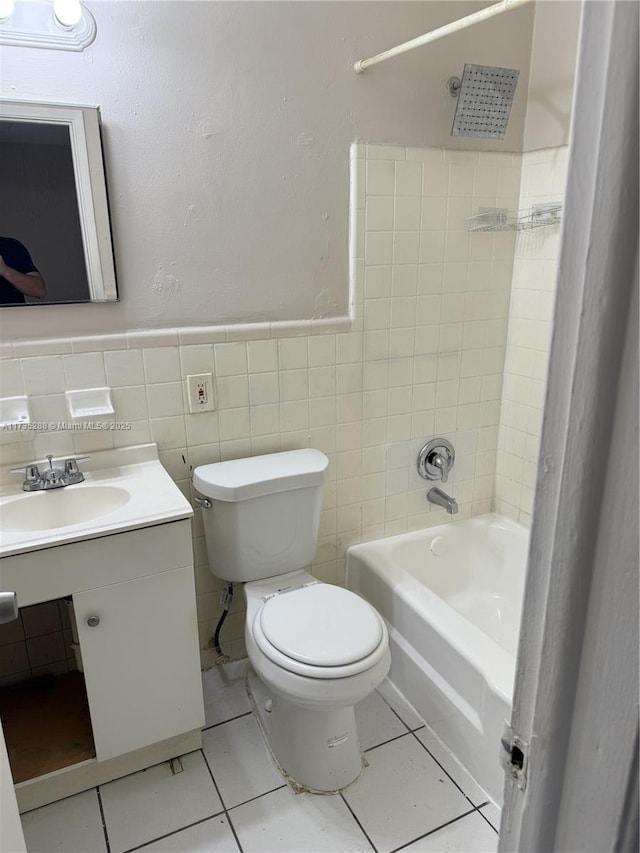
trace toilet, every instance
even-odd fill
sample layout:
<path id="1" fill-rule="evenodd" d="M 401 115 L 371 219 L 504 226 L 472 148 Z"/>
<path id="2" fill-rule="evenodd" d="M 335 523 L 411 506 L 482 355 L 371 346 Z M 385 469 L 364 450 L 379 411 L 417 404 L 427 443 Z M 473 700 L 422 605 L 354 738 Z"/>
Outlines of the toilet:
<path id="1" fill-rule="evenodd" d="M 246 606 L 245 640 L 250 664 L 249 687 L 262 728 L 272 752 L 289 781 L 301 790 L 332 792 L 343 788 L 358 778 L 363 766 L 356 728 L 354 706 L 372 692 L 385 678 L 391 665 L 386 624 L 374 608 L 351 591 L 317 580 L 305 570 L 315 553 L 328 459 L 320 450 L 302 449 L 200 466 L 194 470 L 193 484 L 206 501 L 203 509 L 204 529 L 210 569 L 220 580 L 243 583 Z"/>

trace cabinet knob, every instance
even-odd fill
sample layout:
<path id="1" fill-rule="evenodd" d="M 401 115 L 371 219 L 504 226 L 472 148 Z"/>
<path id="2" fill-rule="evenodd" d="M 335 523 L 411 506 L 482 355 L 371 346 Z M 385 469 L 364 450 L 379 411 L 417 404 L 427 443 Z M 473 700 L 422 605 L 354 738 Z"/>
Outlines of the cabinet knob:
<path id="1" fill-rule="evenodd" d="M 87 618 L 87 625 L 92 628 L 98 626 L 100 623 L 100 619 L 97 615 L 92 615 Z"/>

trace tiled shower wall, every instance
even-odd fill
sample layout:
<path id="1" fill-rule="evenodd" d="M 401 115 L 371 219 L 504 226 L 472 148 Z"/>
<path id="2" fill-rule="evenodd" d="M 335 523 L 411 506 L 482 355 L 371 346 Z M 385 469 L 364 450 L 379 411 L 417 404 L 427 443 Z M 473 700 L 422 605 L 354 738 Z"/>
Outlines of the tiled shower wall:
<path id="1" fill-rule="evenodd" d="M 63 391 L 105 385 L 112 387 L 117 420 L 133 424 L 129 432 L 23 432 L 21 442 L 0 434 L 3 462 L 8 465 L 49 453 L 61 455 L 149 441 L 158 442 L 162 462 L 185 494 L 190 497 L 189 468 L 221 459 L 309 446 L 326 451 L 331 463 L 313 572 L 323 580 L 344 582 L 344 551 L 352 543 L 447 521 L 444 511 L 425 502 L 427 484 L 415 474 L 415 456 L 423 441 L 438 434 L 450 437 L 459 455 L 447 489 L 459 500 L 460 518 L 492 509 L 514 246 L 513 233 L 468 233 L 465 218 L 482 206 L 517 208 L 522 155 L 356 144 L 351 150 L 351 319 L 168 330 L 5 345 L 0 363 L 0 395 L 30 395 L 33 421 L 67 421 Z M 215 659 L 209 645 L 220 612 L 219 595 L 222 585 L 208 570 L 200 509 L 196 510 L 193 526 L 199 621 L 203 666 Z M 185 403 L 184 380 L 188 374 L 208 372 L 215 375 L 216 412 L 191 416 Z M 244 654 L 244 617 L 239 594 L 222 633 L 223 648 L 235 658 Z"/>
<path id="2" fill-rule="evenodd" d="M 425 438 L 440 434 L 451 440 L 458 454 L 447 489 L 458 499 L 461 517 L 491 510 L 514 245 L 513 233 L 469 233 L 467 219 L 482 206 L 514 208 L 518 197 L 521 155 L 406 148 L 376 145 L 352 147 L 351 237 L 352 270 L 363 279 L 363 468 L 378 475 L 380 486 L 375 494 L 364 492 L 362 507 L 362 539 L 394 534 L 442 522 L 444 513 L 425 502 L 427 484 L 415 473 L 416 455 Z"/>
<path id="3" fill-rule="evenodd" d="M 513 277 L 496 470 L 495 507 L 498 512 L 530 527 L 531 522 L 550 342 L 560 236 L 560 226 L 517 232 Z M 525 153 L 523 157 L 522 178 L 519 207 L 528 210 L 532 205 L 563 201 L 569 150 L 564 146 Z"/>

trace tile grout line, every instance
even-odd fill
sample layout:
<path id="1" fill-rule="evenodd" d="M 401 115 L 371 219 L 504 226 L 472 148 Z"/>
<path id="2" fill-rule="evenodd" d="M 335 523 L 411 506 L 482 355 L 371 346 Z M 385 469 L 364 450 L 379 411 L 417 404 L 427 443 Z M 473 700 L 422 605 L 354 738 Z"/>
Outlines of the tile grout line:
<path id="1" fill-rule="evenodd" d="M 220 800 L 226 818 L 237 845 L 239 853 L 244 853 L 234 825 L 229 814 L 219 788 L 214 777 L 213 773 L 203 749 L 201 747 L 200 751 L 203 757 L 208 770 L 215 789 Z"/>
<path id="2" fill-rule="evenodd" d="M 239 803 L 229 808 L 229 811 L 231 811 L 255 801 L 270 794 L 285 788 L 289 787 L 285 782 L 283 784 L 269 790 L 259 795 L 257 795 L 245 801 Z"/>
<path id="3" fill-rule="evenodd" d="M 440 768 L 465 798 L 472 805 L 475 810 L 478 807 L 465 792 L 459 783 L 457 783 L 440 762 L 435 757 L 423 742 L 416 736 L 414 732 L 411 732 L 415 739 L 420 745 Z"/>
<path id="4" fill-rule="evenodd" d="M 488 801 L 480 805 L 476 809 L 481 816 L 489 825 L 499 837 L 499 828 L 496 828 L 482 810 L 482 808 L 491 803 Z"/>
<path id="5" fill-rule="evenodd" d="M 410 732 L 416 731 L 425 727 L 426 724 L 423 720 L 422 724 L 413 728 L 402 718 L 400 714 L 391 704 L 382 693 L 381 693 L 376 688 L 376 692 L 385 703 L 392 712 L 400 721 Z M 416 711 L 416 716 L 421 719 L 417 713 Z"/>
<path id="6" fill-rule="evenodd" d="M 477 810 L 474 808 L 456 817 L 449 821 L 444 823 L 425 833 L 410 840 L 398 847 L 393 849 L 390 853 L 397 853 L 410 845 L 431 835 L 465 818 L 474 813 Z"/>
<path id="7" fill-rule="evenodd" d="M 408 736 L 412 732 L 407 731 L 386 740 L 369 747 L 363 751 L 364 755 L 377 749 L 382 746 L 386 745 L 393 742 Z"/>
<path id="8" fill-rule="evenodd" d="M 377 849 L 360 821 L 351 807 L 343 793 L 339 791 L 339 795 L 342 800 L 358 826 L 371 846 L 374 853 L 378 853 Z"/>
<path id="9" fill-rule="evenodd" d="M 219 726 L 224 725 L 229 722 L 239 719 L 249 715 L 253 712 L 250 710 L 229 718 L 212 724 L 203 726 L 201 730 L 203 732 Z"/>
<path id="10" fill-rule="evenodd" d="M 104 811 L 101 797 L 100 786 L 96 786 L 96 793 L 98 801 L 100 814 L 102 823 L 103 832 L 105 840 L 106 849 L 107 853 L 110 853 L 110 844 Z"/>
<path id="11" fill-rule="evenodd" d="M 222 810 L 212 815 L 200 819 L 165 834 L 149 840 L 140 845 L 127 849 L 124 853 L 132 853 L 135 851 L 142 850 L 152 844 L 170 837 L 185 830 L 206 822 L 222 815 Z"/>

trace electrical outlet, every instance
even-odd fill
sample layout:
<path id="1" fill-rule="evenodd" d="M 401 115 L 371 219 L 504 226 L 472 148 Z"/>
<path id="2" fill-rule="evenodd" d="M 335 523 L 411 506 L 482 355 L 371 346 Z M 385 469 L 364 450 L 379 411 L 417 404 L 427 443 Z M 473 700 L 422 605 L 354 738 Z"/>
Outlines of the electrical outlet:
<path id="1" fill-rule="evenodd" d="M 192 375 L 187 376 L 187 380 L 189 404 L 189 409 L 191 413 L 214 411 L 213 386 L 213 378 L 211 373 L 206 374 Z"/>

